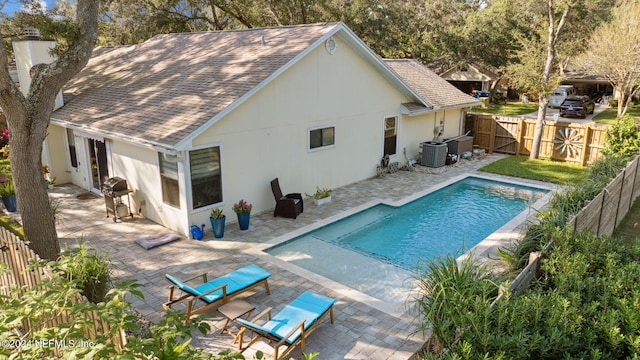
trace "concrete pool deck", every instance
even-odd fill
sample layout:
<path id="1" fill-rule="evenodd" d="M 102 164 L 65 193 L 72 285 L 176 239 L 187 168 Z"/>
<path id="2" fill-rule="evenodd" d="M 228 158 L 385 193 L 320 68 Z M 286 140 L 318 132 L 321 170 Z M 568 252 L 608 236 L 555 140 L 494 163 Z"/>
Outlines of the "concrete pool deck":
<path id="1" fill-rule="evenodd" d="M 50 197 L 60 200 L 58 230 L 61 243 L 72 244 L 81 237 L 93 248 L 108 254 L 114 264 L 114 280 L 135 279 L 143 285 L 144 300 L 132 298 L 134 308 L 152 322 L 158 321 L 164 312 L 161 305 L 166 300 L 168 284 L 164 278 L 164 273 L 193 274 L 208 272 L 210 279 L 254 262 L 271 273 L 270 283 L 271 295 L 267 295 L 261 286 L 241 296 L 256 307 L 258 312 L 270 306 L 276 312 L 306 289 L 337 299 L 334 325 L 326 319 L 308 339 L 305 352 L 320 352 L 320 359 L 407 359 L 422 347 L 425 337 L 417 329 L 416 314 L 406 302 L 404 312 L 392 313 L 364 298 L 361 294 L 311 273 L 300 271 L 296 266 L 283 264 L 261 251 L 270 241 L 363 205 L 375 198 L 397 201 L 467 173 L 476 174 L 479 168 L 504 156 L 496 154 L 490 154 L 481 159 L 468 160 L 446 168 L 418 171 L 402 171 L 379 178 L 373 178 L 333 190 L 331 203 L 316 207 L 309 199 L 305 204 L 305 211 L 296 219 L 274 218 L 271 212 L 252 214 L 250 230 L 240 232 L 235 223 L 227 223 L 224 239 L 214 239 L 208 223 L 204 239 L 200 241 L 184 239 L 147 251 L 133 242 L 135 238 L 168 231 L 163 227 L 139 216 L 114 223 L 111 218 L 106 218 L 104 200 L 99 197 L 83 200 L 77 198 L 84 190 L 66 184 L 50 190 Z M 214 354 L 226 349 L 236 349 L 231 336 L 219 333 L 225 319 L 216 311 L 212 311 L 209 321 L 213 330 L 205 336 L 197 335 L 192 344 Z M 260 342 L 244 352 L 251 359 L 256 350 L 264 350 L 268 356 L 271 348 Z M 301 360 L 300 349 L 292 352 L 292 358 Z M 538 182 L 520 181 L 525 184 L 541 186 Z"/>

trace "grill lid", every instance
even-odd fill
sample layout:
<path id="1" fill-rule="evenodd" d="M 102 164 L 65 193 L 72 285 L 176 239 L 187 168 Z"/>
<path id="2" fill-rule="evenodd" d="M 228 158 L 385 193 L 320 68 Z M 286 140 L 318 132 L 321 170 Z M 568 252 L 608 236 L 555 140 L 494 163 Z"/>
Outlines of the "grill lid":
<path id="1" fill-rule="evenodd" d="M 125 190 L 128 188 L 126 180 L 122 178 L 118 177 L 113 177 L 108 179 L 103 183 L 102 187 L 102 191 L 108 191 L 112 192 Z"/>

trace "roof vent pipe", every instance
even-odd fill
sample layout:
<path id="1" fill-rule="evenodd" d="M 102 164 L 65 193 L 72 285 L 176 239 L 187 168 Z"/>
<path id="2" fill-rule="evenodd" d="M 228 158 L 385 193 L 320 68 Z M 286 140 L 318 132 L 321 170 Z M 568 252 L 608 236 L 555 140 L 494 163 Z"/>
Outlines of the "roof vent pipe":
<path id="1" fill-rule="evenodd" d="M 263 34 L 261 37 L 261 44 L 263 47 L 266 43 L 265 41 L 265 37 Z"/>
<path id="2" fill-rule="evenodd" d="M 23 32 L 24 37 L 29 40 L 39 40 L 40 38 L 40 33 L 39 29 L 35 28 L 25 28 Z"/>

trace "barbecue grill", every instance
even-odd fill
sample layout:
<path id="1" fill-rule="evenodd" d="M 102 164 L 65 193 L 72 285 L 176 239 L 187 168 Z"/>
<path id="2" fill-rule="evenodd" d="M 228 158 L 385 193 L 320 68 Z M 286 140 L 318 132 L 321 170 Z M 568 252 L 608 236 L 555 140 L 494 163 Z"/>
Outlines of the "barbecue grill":
<path id="1" fill-rule="evenodd" d="M 134 217 L 130 209 L 130 201 L 129 194 L 133 191 L 128 188 L 127 182 L 125 179 L 118 177 L 113 177 L 106 180 L 103 184 L 101 190 L 104 196 L 107 216 L 113 215 L 113 220 L 115 223 L 118 218 L 122 219 L 127 216 Z M 123 196 L 127 199 L 126 204 L 123 200 Z"/>

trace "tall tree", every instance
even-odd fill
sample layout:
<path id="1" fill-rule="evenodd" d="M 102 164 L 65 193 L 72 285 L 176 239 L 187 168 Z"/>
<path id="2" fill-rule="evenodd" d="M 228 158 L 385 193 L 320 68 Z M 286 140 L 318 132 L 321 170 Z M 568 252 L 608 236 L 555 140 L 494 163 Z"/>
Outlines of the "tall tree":
<path id="1" fill-rule="evenodd" d="M 6 115 L 10 135 L 10 161 L 18 202 L 22 217 L 25 236 L 33 250 L 44 259 L 56 259 L 60 250 L 54 219 L 47 192 L 43 185 L 42 162 L 41 158 L 44 141 L 57 94 L 66 83 L 85 66 L 90 57 L 97 38 L 97 23 L 99 0 L 78 0 L 74 36 L 67 50 L 60 54 L 53 63 L 36 65 L 31 70 L 32 83 L 27 96 L 23 95 L 16 84 L 12 80 L 8 70 L 9 60 L 4 41 L 0 42 L 0 107 Z"/>
<path id="2" fill-rule="evenodd" d="M 547 92 L 550 88 L 551 79 L 553 67 L 556 60 L 556 48 L 558 40 L 563 31 L 573 4 L 569 2 L 564 3 L 561 7 L 554 7 L 554 0 L 547 0 L 547 10 L 548 22 L 547 31 L 546 58 L 540 83 L 540 87 L 543 91 L 539 94 L 538 111 L 533 137 L 532 149 L 529 157 L 536 160 L 539 156 L 540 147 L 543 130 L 544 120 L 546 117 L 546 111 L 549 101 Z M 558 10 L 561 10 L 559 18 L 557 21 Z"/>
<path id="3" fill-rule="evenodd" d="M 514 36 L 520 45 L 506 68 L 513 85 L 522 91 L 529 92 L 538 97 L 538 111 L 530 158 L 539 158 L 543 125 L 549 100 L 548 95 L 561 80 L 566 61 L 585 49 L 586 40 L 601 21 L 608 19 L 615 0 L 525 0 L 514 3 L 506 0 L 498 0 L 497 3 L 505 1 L 518 9 L 514 13 L 516 23 Z"/>
<path id="4" fill-rule="evenodd" d="M 640 0 L 629 0 L 615 10 L 613 21 L 602 25 L 593 35 L 589 42 L 590 47 L 583 57 L 581 62 L 588 71 L 606 76 L 611 84 L 618 92 L 619 98 L 617 110 L 617 118 L 621 117 L 626 113 L 627 107 L 631 99 L 640 89 L 640 45 Z"/>

